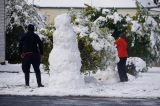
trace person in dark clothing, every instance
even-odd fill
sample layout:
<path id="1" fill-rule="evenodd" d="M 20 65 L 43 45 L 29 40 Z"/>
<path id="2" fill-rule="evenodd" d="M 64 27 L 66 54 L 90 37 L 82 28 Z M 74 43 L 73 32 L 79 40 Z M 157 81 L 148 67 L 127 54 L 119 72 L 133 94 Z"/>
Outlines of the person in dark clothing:
<path id="1" fill-rule="evenodd" d="M 34 25 L 30 24 L 28 26 L 28 32 L 24 34 L 21 38 L 19 45 L 19 49 L 21 54 L 22 62 L 22 69 L 24 73 L 25 77 L 25 82 L 26 86 L 29 86 L 30 71 L 31 63 L 33 67 L 36 75 L 38 87 L 44 87 L 44 85 L 42 85 L 41 80 L 41 73 L 39 68 L 41 60 L 41 56 L 43 55 L 43 44 L 38 35 L 34 33 Z"/>
<path id="2" fill-rule="evenodd" d="M 127 44 L 123 33 L 122 32 L 119 38 L 120 39 L 117 39 L 114 43 L 116 46 L 118 52 L 118 56 L 120 60 L 118 64 L 117 63 L 118 67 L 118 71 L 120 79 L 121 82 L 125 82 L 129 80 L 128 79 L 126 68 L 127 70 L 126 65 L 126 61 L 128 56 L 127 51 L 126 47 L 127 49 Z"/>

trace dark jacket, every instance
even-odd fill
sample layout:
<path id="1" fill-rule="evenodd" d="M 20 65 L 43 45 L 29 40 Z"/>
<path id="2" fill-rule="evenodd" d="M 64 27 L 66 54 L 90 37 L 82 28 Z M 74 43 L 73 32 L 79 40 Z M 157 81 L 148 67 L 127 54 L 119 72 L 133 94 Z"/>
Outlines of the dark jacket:
<path id="1" fill-rule="evenodd" d="M 38 35 L 33 32 L 34 31 L 30 31 L 26 33 L 22 36 L 22 37 L 19 44 L 19 50 L 21 54 L 24 53 L 28 52 L 39 53 L 42 55 L 43 55 L 43 44 Z"/>

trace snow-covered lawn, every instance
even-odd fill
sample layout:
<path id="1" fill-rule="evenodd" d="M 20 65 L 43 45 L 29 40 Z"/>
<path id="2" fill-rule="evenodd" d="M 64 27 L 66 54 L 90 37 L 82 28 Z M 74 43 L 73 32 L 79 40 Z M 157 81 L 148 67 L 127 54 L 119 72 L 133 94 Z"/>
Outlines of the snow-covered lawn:
<path id="1" fill-rule="evenodd" d="M 136 98 L 160 98 L 160 83 L 159 85 L 160 79 L 160 67 L 156 67 L 150 68 L 148 72 L 144 73 L 142 73 L 136 78 L 129 76 L 129 81 L 127 82 L 121 83 L 121 82 L 109 84 L 105 84 L 93 83 L 87 84 L 81 88 L 75 89 L 65 89 L 67 88 L 61 89 L 51 88 L 47 87 L 49 78 L 49 76 L 46 71 L 45 73 L 44 71 L 42 67 L 41 66 L 42 76 L 42 81 L 45 86 L 44 88 L 37 88 L 36 77 L 35 79 L 35 74 L 33 73 L 30 74 L 30 84 L 31 88 L 25 88 L 24 85 L 24 76 L 21 70 L 21 65 L 19 64 L 9 64 L 5 65 L 0 65 L 0 95 L 8 94 L 11 95 L 31 95 L 50 96 L 66 96 L 70 95 L 75 96 L 89 96 L 108 97 L 117 97 Z M 31 73 L 34 70 L 32 69 L 31 69 Z"/>

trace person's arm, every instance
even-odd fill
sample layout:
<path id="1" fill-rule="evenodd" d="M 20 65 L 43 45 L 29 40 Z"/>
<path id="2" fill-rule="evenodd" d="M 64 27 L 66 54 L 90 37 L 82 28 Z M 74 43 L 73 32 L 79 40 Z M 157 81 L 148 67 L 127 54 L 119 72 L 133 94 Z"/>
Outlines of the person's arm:
<path id="1" fill-rule="evenodd" d="M 43 43 L 37 34 L 37 41 L 39 48 L 41 56 L 42 54 L 43 56 Z"/>
<path id="2" fill-rule="evenodd" d="M 114 42 L 114 43 L 116 47 L 116 49 L 119 45 L 119 41 L 120 43 L 119 39 Z"/>
<path id="3" fill-rule="evenodd" d="M 23 46 L 23 42 L 24 36 L 23 34 L 19 41 L 19 51 L 21 55 L 22 53 L 23 49 L 22 51 Z"/>
<path id="4" fill-rule="evenodd" d="M 23 53 L 23 47 L 24 35 L 22 35 L 19 41 L 19 48 L 18 46 L 19 50 L 19 51 L 21 58 L 24 58 Z"/>

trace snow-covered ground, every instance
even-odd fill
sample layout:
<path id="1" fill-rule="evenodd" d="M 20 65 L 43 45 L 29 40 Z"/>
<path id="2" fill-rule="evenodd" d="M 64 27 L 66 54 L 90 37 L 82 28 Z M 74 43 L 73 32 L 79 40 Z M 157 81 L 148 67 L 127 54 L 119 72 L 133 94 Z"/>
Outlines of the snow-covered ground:
<path id="1" fill-rule="evenodd" d="M 144 73 L 141 73 L 137 78 L 130 76 L 129 77 L 129 81 L 127 82 L 122 82 L 124 83 L 119 82 L 107 84 L 102 84 L 93 82 L 91 83 L 86 83 L 86 85 L 81 88 L 77 89 L 67 89 L 65 88 L 61 89 L 57 89 L 53 87 L 49 89 L 48 84 L 49 76 L 46 71 L 45 73 L 44 71 L 42 66 L 41 65 L 42 77 L 42 81 L 45 86 L 44 88 L 37 88 L 36 77 L 35 79 L 35 74 L 33 73 L 30 74 L 30 84 L 31 88 L 25 88 L 24 83 L 24 76 L 21 70 L 21 64 L 8 64 L 6 65 L 0 65 L 0 95 L 8 94 L 11 95 L 31 95 L 50 96 L 66 96 L 70 95 L 77 96 L 89 96 L 108 97 L 115 97 L 134 98 L 159 98 L 160 96 L 160 83 L 159 85 L 160 79 L 160 67 L 156 67 L 150 68 L 148 72 Z M 32 69 L 31 69 L 31 73 L 34 70 Z"/>

